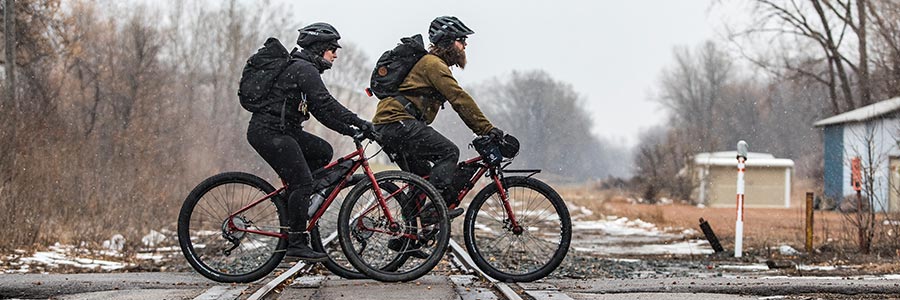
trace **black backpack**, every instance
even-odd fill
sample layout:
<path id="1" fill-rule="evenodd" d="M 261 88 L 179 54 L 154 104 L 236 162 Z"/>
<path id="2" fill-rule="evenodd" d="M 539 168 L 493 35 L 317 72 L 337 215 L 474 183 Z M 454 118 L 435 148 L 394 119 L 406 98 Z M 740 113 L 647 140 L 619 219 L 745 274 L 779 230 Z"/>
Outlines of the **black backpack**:
<path id="1" fill-rule="evenodd" d="M 248 59 L 243 69 L 238 92 L 240 103 L 244 109 L 253 112 L 258 112 L 262 110 L 265 104 L 264 98 L 268 95 L 276 79 L 289 64 L 291 60 L 290 54 L 280 42 L 278 39 L 270 37 L 259 50 Z"/>
<path id="2" fill-rule="evenodd" d="M 379 99 L 383 99 L 389 97 L 397 96 L 399 87 L 414 66 L 427 52 L 424 46 L 423 38 L 419 33 L 410 37 L 405 37 L 401 39 L 401 43 L 397 45 L 394 49 L 384 52 L 378 60 L 371 76 L 370 86 L 366 91 L 370 97 L 374 94 Z"/>

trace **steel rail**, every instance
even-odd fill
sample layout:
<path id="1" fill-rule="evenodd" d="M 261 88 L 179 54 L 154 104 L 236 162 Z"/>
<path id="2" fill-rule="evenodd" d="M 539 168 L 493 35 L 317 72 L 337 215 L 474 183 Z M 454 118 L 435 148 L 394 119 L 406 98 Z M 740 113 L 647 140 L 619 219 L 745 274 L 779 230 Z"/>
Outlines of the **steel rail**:
<path id="1" fill-rule="evenodd" d="M 303 272 L 308 272 L 315 264 L 308 264 L 302 261 L 298 261 L 295 265 L 263 286 L 251 295 L 247 300 L 258 300 L 263 299 L 270 294 L 280 285 L 297 274 Z M 327 245 L 336 239 L 338 232 L 334 232 L 324 239 L 322 244 Z"/>
<path id="2" fill-rule="evenodd" d="M 450 238 L 449 245 L 450 249 L 454 257 L 455 258 L 450 261 L 466 273 L 473 273 L 489 281 L 496 290 L 499 291 L 502 296 L 509 300 L 523 300 L 509 285 L 504 282 L 499 281 L 491 277 L 482 271 L 477 267 L 472 259 L 464 249 L 454 240 Z"/>

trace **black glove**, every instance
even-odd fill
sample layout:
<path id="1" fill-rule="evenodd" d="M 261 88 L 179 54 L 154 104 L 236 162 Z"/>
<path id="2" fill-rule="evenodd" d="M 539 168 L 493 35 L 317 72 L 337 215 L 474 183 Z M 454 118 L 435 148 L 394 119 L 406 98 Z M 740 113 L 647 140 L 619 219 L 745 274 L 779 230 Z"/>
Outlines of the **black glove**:
<path id="1" fill-rule="evenodd" d="M 380 139 L 380 134 L 377 133 L 373 124 L 370 122 L 363 120 L 361 120 L 357 126 L 359 128 L 360 132 L 362 132 L 366 138 L 375 141 L 379 141 Z"/>
<path id="2" fill-rule="evenodd" d="M 374 126 L 371 122 L 364 120 L 360 119 L 357 125 L 356 126 L 360 131 L 365 132 L 369 132 L 374 131 Z"/>
<path id="3" fill-rule="evenodd" d="M 503 131 L 496 127 L 494 127 L 489 131 L 487 135 L 491 137 L 492 140 L 499 141 L 504 137 L 504 133 Z"/>

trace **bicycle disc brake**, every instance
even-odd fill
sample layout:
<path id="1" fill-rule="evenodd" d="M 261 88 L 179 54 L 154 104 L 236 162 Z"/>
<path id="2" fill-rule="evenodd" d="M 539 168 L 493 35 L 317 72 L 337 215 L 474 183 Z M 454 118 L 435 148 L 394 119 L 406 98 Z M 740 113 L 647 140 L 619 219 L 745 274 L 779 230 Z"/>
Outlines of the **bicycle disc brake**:
<path id="1" fill-rule="evenodd" d="M 373 228 L 376 224 L 376 221 L 369 217 L 365 216 L 361 216 L 362 220 L 358 219 L 350 223 L 356 225 L 351 227 L 351 234 L 360 242 L 364 242 L 370 238 L 371 238 L 374 233 L 373 231 L 369 230 L 369 228 Z"/>

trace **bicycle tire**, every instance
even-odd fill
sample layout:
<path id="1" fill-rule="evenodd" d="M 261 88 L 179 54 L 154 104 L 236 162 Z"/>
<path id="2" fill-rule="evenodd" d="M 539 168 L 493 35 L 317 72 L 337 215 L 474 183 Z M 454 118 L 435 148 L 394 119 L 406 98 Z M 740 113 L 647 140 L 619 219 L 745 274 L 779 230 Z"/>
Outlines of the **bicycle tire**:
<path id="1" fill-rule="evenodd" d="M 364 251 L 368 253 L 381 253 L 388 252 L 387 256 L 392 255 L 387 245 L 384 249 L 367 249 L 367 242 L 373 237 L 390 241 L 395 234 L 381 233 L 374 231 L 361 232 L 352 230 L 352 223 L 363 222 L 372 216 L 372 226 L 377 226 L 378 216 L 373 216 L 382 210 L 378 209 L 369 211 L 365 209 L 371 207 L 374 196 L 373 186 L 372 182 L 361 182 L 353 188 L 342 206 L 338 223 L 339 237 L 344 254 L 355 268 L 370 278 L 384 282 L 402 282 L 414 280 L 430 272 L 441 260 L 449 242 L 449 233 L 450 225 L 447 215 L 446 205 L 435 188 L 422 178 L 409 172 L 392 170 L 376 173 L 375 177 L 380 186 L 397 181 L 404 182 L 404 186 L 398 183 L 398 187 L 412 186 L 409 193 L 416 196 L 408 199 L 418 199 L 418 195 L 425 195 L 424 200 L 420 200 L 415 203 L 424 207 L 429 203 L 433 206 L 431 224 L 425 225 L 424 218 L 419 215 L 408 217 L 401 211 L 409 206 L 409 202 L 403 205 L 402 200 L 396 202 L 401 203 L 394 215 L 395 217 L 407 219 L 396 232 L 412 233 L 412 230 L 418 235 L 426 234 L 425 242 L 434 241 L 434 243 L 418 249 L 431 249 L 430 254 L 426 253 L 427 257 L 423 259 L 411 260 L 394 271 L 370 259 L 362 257 Z M 355 213 L 354 209 L 358 202 L 363 199 L 367 202 L 360 206 L 362 213 Z M 364 235 L 368 235 L 360 248 L 355 247 L 354 240 L 359 241 Z M 411 218 L 418 220 L 416 227 L 412 229 L 408 228 Z M 363 196 L 368 194 L 372 194 L 371 198 Z M 417 263 L 410 266 L 410 261 Z M 421 203 L 428 200 L 432 202 Z M 385 227 L 384 231 L 390 230 Z"/>
<path id="2" fill-rule="evenodd" d="M 523 231 L 518 234 L 511 228 L 495 184 L 489 184 L 478 193 L 469 206 L 464 222 L 464 237 L 466 248 L 476 265 L 491 277 L 504 282 L 528 282 L 544 278 L 555 270 L 566 256 L 571 240 L 571 219 L 567 208 L 563 200 L 555 190 L 539 180 L 529 177 L 516 176 L 504 178 L 501 182 L 505 188 L 518 223 Z M 537 258 L 533 259 L 535 267 L 526 269 L 525 272 L 516 272 L 521 265 L 527 265 L 529 258 L 542 256 L 551 258 L 545 262 L 540 262 Z M 509 258 L 500 258 L 490 249 L 503 249 L 508 254 L 514 251 L 518 254 L 525 252 L 524 256 Z M 548 236 L 548 231 L 552 231 L 558 226 L 558 241 L 554 243 L 546 238 L 535 237 L 535 233 Z M 545 209 L 532 219 L 533 212 L 522 210 L 516 211 L 515 207 L 523 206 L 527 209 L 537 206 L 537 209 Z M 552 208 L 558 218 L 548 215 L 546 219 L 536 219 Z M 547 253 L 529 253 L 528 248 L 539 250 L 548 249 Z M 486 207 L 485 203 L 492 198 L 496 206 Z M 502 244 L 509 235 L 510 245 Z M 491 242 L 482 236 L 495 237 Z M 481 230 L 484 234 L 477 234 L 475 230 Z M 517 270 L 510 270 L 513 264 Z M 524 189 L 521 193 L 518 188 Z M 553 220 L 558 219 L 558 224 Z"/>
<path id="3" fill-rule="evenodd" d="M 338 245 L 338 249 L 329 248 L 324 244 L 320 230 L 323 227 L 331 231 L 337 229 L 337 220 L 341 206 L 346 198 L 347 193 L 343 192 L 353 186 L 345 186 L 340 193 L 345 195 L 339 194 L 326 210 L 322 217 L 318 220 L 318 224 L 310 232 L 310 243 L 312 248 L 317 251 L 328 254 L 328 259 L 322 262 L 324 267 L 334 274 L 346 279 L 356 280 L 357 279 L 368 279 L 366 275 L 356 270 L 349 262 L 342 251 L 338 240 L 333 242 Z M 405 263 L 408 255 L 398 253 L 396 261 L 388 265 L 383 269 L 390 270 L 395 270 Z M 394 185 L 386 185 L 381 187 L 390 192 L 400 189 Z M 331 218 L 327 217 L 333 215 Z"/>
<path id="4" fill-rule="evenodd" d="M 192 190 L 185 200 L 179 214 L 177 228 L 179 243 L 183 254 L 190 265 L 199 273 L 205 277 L 218 282 L 233 283 L 246 283 L 255 281 L 272 272 L 284 257 L 287 244 L 286 239 L 241 232 L 227 233 L 223 225 L 217 225 L 218 231 L 201 229 L 205 222 L 200 218 L 204 212 L 210 217 L 212 225 L 223 223 L 230 213 L 249 203 L 275 191 L 271 184 L 254 175 L 240 172 L 228 172 L 212 176 L 203 181 Z M 287 221 L 281 212 L 285 211 L 283 201 L 276 195 L 271 199 L 258 204 L 238 217 L 242 226 L 262 228 L 255 219 L 266 221 L 263 225 L 284 234 L 283 226 Z M 241 252 L 250 251 L 250 257 L 241 257 L 234 261 L 225 260 L 220 263 L 213 263 L 213 257 L 204 253 L 217 253 L 216 247 L 229 241 L 225 238 L 226 233 L 233 237 L 240 235 L 239 240 L 245 240 L 233 249 Z M 237 202 L 245 203 L 231 203 L 228 199 L 222 200 L 229 195 L 242 197 Z M 223 212 L 222 221 L 216 220 L 220 215 L 214 214 L 210 210 Z M 207 204 L 217 200 L 219 206 Z M 277 219 L 270 219 L 273 212 Z M 225 244 L 222 248 L 233 246 Z M 255 236 L 263 242 L 256 241 Z"/>

